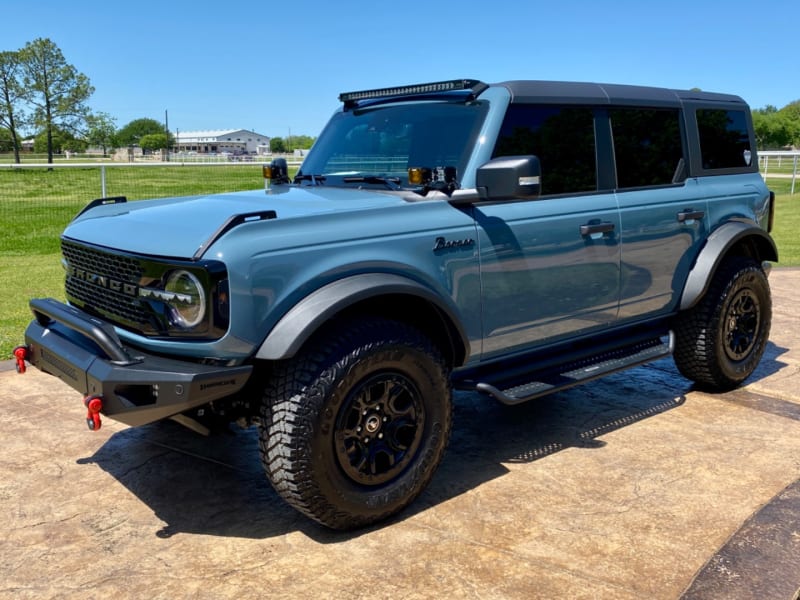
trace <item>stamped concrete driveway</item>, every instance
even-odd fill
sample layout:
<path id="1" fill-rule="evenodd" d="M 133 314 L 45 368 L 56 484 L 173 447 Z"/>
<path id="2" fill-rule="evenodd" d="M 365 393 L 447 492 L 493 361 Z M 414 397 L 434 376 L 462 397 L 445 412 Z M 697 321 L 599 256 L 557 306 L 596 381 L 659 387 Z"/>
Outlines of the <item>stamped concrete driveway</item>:
<path id="1" fill-rule="evenodd" d="M 453 436 L 447 455 L 431 486 L 409 510 L 382 526 L 347 534 L 332 533 L 306 520 L 284 505 L 266 482 L 259 465 L 254 430 L 202 438 L 170 421 L 132 430 L 107 419 L 98 434 L 87 431 L 80 397 L 58 381 L 32 370 L 20 377 L 6 363 L 0 375 L 0 595 L 4 598 L 433 598 L 792 598 L 800 586 L 800 329 L 794 296 L 800 288 L 800 270 L 776 269 L 771 276 L 775 307 L 772 340 L 758 373 L 743 388 L 721 396 L 696 392 L 668 361 L 661 361 L 522 406 L 505 408 L 477 395 L 457 394 Z"/>

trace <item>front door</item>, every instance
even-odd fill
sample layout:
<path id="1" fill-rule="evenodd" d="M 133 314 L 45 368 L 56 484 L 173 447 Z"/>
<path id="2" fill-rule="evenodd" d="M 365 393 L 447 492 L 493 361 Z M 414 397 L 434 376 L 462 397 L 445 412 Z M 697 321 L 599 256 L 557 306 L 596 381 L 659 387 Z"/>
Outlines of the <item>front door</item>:
<path id="1" fill-rule="evenodd" d="M 610 327 L 617 319 L 620 276 L 620 221 L 614 192 L 573 197 L 564 197 L 496 204 L 476 207 L 474 212 L 477 225 L 481 274 L 484 358 L 514 349 L 528 349 L 544 341 Z"/>

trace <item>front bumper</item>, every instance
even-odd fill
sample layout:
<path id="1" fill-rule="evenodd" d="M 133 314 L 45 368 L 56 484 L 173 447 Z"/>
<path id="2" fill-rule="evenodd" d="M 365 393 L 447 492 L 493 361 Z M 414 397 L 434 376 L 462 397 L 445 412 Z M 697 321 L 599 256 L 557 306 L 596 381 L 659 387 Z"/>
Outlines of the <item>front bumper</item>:
<path id="1" fill-rule="evenodd" d="M 42 371 L 54 375 L 84 395 L 102 397 L 103 414 L 128 425 L 137 426 L 169 417 L 241 391 L 252 373 L 252 365 L 229 367 L 213 366 L 149 355 L 123 345 L 112 326 L 77 309 L 52 299 L 34 299 L 29 303 L 36 319 L 28 326 L 25 335 L 29 362 Z"/>

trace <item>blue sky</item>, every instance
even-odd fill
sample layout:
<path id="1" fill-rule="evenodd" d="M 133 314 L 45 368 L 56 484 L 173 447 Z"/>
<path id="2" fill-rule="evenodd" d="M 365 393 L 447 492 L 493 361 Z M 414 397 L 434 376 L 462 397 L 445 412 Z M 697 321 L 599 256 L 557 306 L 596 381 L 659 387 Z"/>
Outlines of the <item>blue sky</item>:
<path id="1" fill-rule="evenodd" d="M 686 89 L 692 87 L 741 95 L 755 108 L 771 104 L 779 108 L 800 98 L 800 6 L 799 0 L 765 2 L 682 0 L 601 1 L 405 0 L 401 2 L 294 0 L 117 2 L 86 0 L 0 0 L 0 50 L 15 50 L 38 37 L 48 37 L 63 50 L 66 60 L 89 77 L 96 90 L 89 103 L 93 110 L 112 114 L 118 127 L 143 116 L 163 121 L 168 110 L 170 130 L 247 128 L 269 136 L 316 135 L 336 107 L 342 91 L 465 77 L 491 82 L 512 79 L 550 79 L 650 85 Z"/>

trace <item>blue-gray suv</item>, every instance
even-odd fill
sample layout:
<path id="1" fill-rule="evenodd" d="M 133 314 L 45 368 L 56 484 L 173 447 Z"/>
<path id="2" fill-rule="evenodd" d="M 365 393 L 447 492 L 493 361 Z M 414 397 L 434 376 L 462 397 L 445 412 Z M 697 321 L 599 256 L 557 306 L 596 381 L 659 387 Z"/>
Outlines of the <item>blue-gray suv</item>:
<path id="1" fill-rule="evenodd" d="M 740 97 L 706 92 L 571 82 L 454 80 L 341 94 L 341 104 L 293 178 L 280 158 L 265 166 L 266 189 L 209 196 L 134 202 L 109 197 L 88 204 L 61 236 L 68 304 L 49 299 L 31 300 L 34 318 L 16 355 L 22 371 L 27 361 L 84 394 L 89 428 L 99 428 L 101 414 L 135 426 L 170 417 L 202 431 L 221 421 L 258 426 L 261 458 L 271 484 L 289 504 L 327 527 L 347 529 L 378 521 L 402 509 L 425 488 L 442 458 L 450 434 L 452 388 L 481 392 L 506 404 L 521 403 L 613 372 L 672 354 L 681 373 L 705 390 L 729 390 L 751 375 L 765 350 L 772 318 L 767 262 L 778 260 L 770 232 L 775 201 L 759 174 L 750 110 Z"/>

